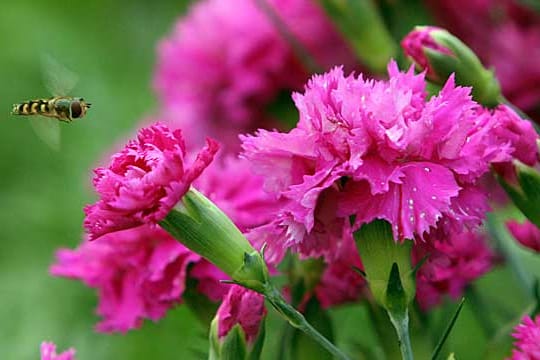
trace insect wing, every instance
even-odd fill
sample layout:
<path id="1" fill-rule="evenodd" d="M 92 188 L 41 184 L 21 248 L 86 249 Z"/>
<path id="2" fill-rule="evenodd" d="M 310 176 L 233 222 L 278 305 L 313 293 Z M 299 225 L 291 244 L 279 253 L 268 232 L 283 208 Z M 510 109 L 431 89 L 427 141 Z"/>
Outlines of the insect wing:
<path id="1" fill-rule="evenodd" d="M 37 136 L 46 144 L 51 148 L 56 151 L 60 151 L 60 125 L 58 120 L 53 118 L 48 118 L 41 116 L 34 116 L 29 120 L 32 127 Z"/>
<path id="2" fill-rule="evenodd" d="M 42 55 L 42 65 L 43 69 L 44 83 L 48 90 L 55 96 L 63 96 L 68 95 L 75 86 L 78 81 L 78 77 L 77 74 L 67 68 L 49 55 Z"/>

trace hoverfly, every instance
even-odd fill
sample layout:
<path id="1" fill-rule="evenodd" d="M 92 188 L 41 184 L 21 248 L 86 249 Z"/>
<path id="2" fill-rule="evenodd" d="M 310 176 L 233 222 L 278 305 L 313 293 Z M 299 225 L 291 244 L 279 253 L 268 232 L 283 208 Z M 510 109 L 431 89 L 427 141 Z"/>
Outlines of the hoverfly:
<path id="1" fill-rule="evenodd" d="M 11 115 L 32 116 L 30 122 L 35 132 L 41 140 L 54 149 L 58 150 L 60 143 L 60 129 L 59 122 L 64 122 L 69 123 L 76 119 L 84 117 L 91 104 L 80 97 L 67 96 L 67 94 L 75 85 L 78 79 L 76 75 L 55 60 L 49 56 L 43 56 L 44 78 L 47 89 L 54 95 L 53 97 L 26 101 L 19 103 L 13 105 Z"/>

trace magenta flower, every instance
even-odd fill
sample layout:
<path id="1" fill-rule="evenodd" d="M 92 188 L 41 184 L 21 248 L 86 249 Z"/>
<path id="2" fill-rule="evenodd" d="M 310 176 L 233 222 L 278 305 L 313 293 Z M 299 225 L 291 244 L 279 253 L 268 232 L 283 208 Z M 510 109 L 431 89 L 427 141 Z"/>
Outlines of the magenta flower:
<path id="1" fill-rule="evenodd" d="M 540 229 L 535 225 L 528 220 L 522 223 L 520 223 L 514 220 L 511 220 L 506 223 L 507 228 L 515 239 L 522 245 L 536 252 L 540 252 Z"/>
<path id="2" fill-rule="evenodd" d="M 489 271 L 494 265 L 496 258 L 494 252 L 487 246 L 484 235 L 474 232 L 465 232 L 458 234 L 435 236 L 428 241 L 415 244 L 412 255 L 414 264 L 420 262 L 427 256 L 427 258 L 416 274 L 416 298 L 421 308 L 426 311 L 436 306 L 442 302 L 444 296 L 448 296 L 455 300 L 462 296 L 466 286 Z"/>
<path id="3" fill-rule="evenodd" d="M 250 131 L 263 126 L 275 126 L 265 110 L 283 92 L 299 89 L 309 76 L 309 69 L 306 69 L 290 44 L 265 12 L 252 0 L 235 0 L 233 4 L 217 0 L 204 0 L 192 6 L 187 15 L 178 22 L 172 34 L 161 42 L 158 51 L 158 60 L 154 84 L 172 125 L 186 129 L 195 129 L 187 140 L 189 145 L 200 146 L 206 136 L 211 136 L 223 143 L 225 148 L 236 150 L 239 144 L 236 135 L 240 132 Z M 310 0 L 269 0 L 269 4 L 289 31 L 322 67 L 327 68 L 335 64 L 355 64 L 354 55 L 319 6 Z"/>
<path id="4" fill-rule="evenodd" d="M 435 41 L 432 36 L 432 32 L 440 30 L 439 28 L 431 26 L 425 26 L 423 27 L 418 27 L 412 31 L 402 40 L 401 45 L 405 54 L 413 59 L 419 66 L 422 70 L 426 68 L 428 77 L 432 78 L 436 77 L 436 73 L 431 67 L 424 51 L 424 47 L 432 51 L 448 55 L 452 55 L 452 52 L 448 49 L 442 46 Z"/>
<path id="5" fill-rule="evenodd" d="M 45 341 L 41 343 L 40 349 L 41 355 L 41 360 L 75 360 L 75 349 L 71 348 L 60 354 L 56 354 L 56 345 L 52 342 L 45 342 Z"/>
<path id="6" fill-rule="evenodd" d="M 76 250 L 64 249 L 58 251 L 56 263 L 50 269 L 52 275 L 82 280 L 87 286 L 98 289 L 100 299 L 97 312 L 103 319 L 97 326 L 97 330 L 103 332 L 119 331 L 124 332 L 141 326 L 142 320 L 146 318 L 156 321 L 163 317 L 168 309 L 181 302 L 188 275 L 188 267 L 194 263 L 196 268 L 203 261 L 201 257 L 186 248 L 160 228 L 148 225 L 138 227 L 106 235 L 96 241 L 85 241 Z M 216 282 L 227 277 L 221 273 L 211 280 Z M 200 288 L 205 289 L 209 286 L 199 283 Z M 195 277 L 192 270 L 190 276 Z"/>
<path id="7" fill-rule="evenodd" d="M 312 78 L 303 94 L 292 95 L 301 116 L 297 126 L 287 134 L 260 130 L 253 136 L 242 136 L 244 156 L 251 161 L 256 172 L 265 178 L 265 189 L 281 198 L 286 203 L 272 222 L 249 233 L 250 240 L 268 243 L 268 254 L 271 261 L 279 261 L 287 248 L 306 256 L 334 257 L 348 229 L 349 217 L 355 216 L 354 229 L 375 219 L 385 219 L 391 223 L 396 240 L 423 238 L 435 227 L 441 226 L 456 231 L 480 225 L 488 208 L 486 193 L 477 181 L 489 171 L 491 164 L 509 162 L 514 154 L 519 155 L 522 141 L 507 129 L 520 128 L 523 121 L 517 117 L 503 117 L 498 113 L 511 111 L 505 108 L 491 112 L 471 100 L 469 88 L 456 87 L 451 77 L 437 96 L 426 98 L 424 74 L 414 75 L 412 67 L 408 72 L 399 72 L 395 63 L 390 63 L 388 81 L 365 80 L 361 77 L 345 76 L 340 68 Z M 532 142 L 537 138 L 533 131 L 528 135 Z"/>
<path id="8" fill-rule="evenodd" d="M 180 130 L 172 131 L 161 123 L 139 130 L 137 139 L 129 142 L 123 150 L 112 156 L 112 162 L 108 167 L 95 169 L 94 185 L 101 198 L 98 202 L 85 208 L 86 217 L 84 225 L 92 240 L 105 234 L 138 226 L 147 223 L 155 223 L 164 218 L 188 190 L 191 184 L 210 163 L 218 149 L 217 142 L 207 139 L 207 147 L 203 149 L 191 164 L 185 162 L 186 150 Z"/>
<path id="9" fill-rule="evenodd" d="M 216 316 L 218 320 L 218 338 L 224 338 L 234 326 L 239 324 L 244 332 L 248 343 L 253 343 L 259 333 L 261 322 L 266 314 L 266 309 L 264 305 L 264 297 L 253 291 L 237 285 L 232 285 L 219 308 Z"/>
<path id="10" fill-rule="evenodd" d="M 540 314 L 533 320 L 528 316 L 524 317 L 523 321 L 515 327 L 512 336 L 517 340 L 514 344 L 516 348 L 512 351 L 512 355 L 508 360 L 536 360 L 540 359 Z"/>

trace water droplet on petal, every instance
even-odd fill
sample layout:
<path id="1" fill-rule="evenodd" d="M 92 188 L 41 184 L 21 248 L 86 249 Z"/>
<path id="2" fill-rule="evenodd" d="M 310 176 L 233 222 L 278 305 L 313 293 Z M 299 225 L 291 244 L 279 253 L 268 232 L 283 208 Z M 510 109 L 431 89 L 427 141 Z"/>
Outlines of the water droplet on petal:
<path id="1" fill-rule="evenodd" d="M 424 169 L 426 172 L 430 172 L 432 170 L 428 167 L 424 167 Z"/>
<path id="2" fill-rule="evenodd" d="M 437 196 L 434 195 L 432 196 L 431 197 L 432 200 L 437 200 Z"/>
<path id="3" fill-rule="evenodd" d="M 414 216 L 411 215 L 409 219 L 411 223 L 414 223 L 415 219 Z"/>
<path id="4" fill-rule="evenodd" d="M 413 192 L 416 192 L 417 190 L 416 186 L 415 188 L 414 186 L 412 189 Z"/>
<path id="5" fill-rule="evenodd" d="M 412 205 L 414 204 L 414 200 L 413 199 L 409 199 L 408 202 L 411 206 Z"/>
<path id="6" fill-rule="evenodd" d="M 426 213 L 425 212 L 421 212 L 420 214 L 420 218 L 423 219 L 426 217 Z"/>

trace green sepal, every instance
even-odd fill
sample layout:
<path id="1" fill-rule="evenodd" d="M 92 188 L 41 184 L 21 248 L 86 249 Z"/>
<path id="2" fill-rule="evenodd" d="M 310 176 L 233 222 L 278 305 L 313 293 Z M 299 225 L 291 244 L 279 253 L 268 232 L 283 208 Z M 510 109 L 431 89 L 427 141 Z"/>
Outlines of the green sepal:
<path id="1" fill-rule="evenodd" d="M 233 223 L 216 205 L 192 187 L 172 211 L 163 220 L 159 222 L 160 226 L 188 248 L 202 256 L 236 280 L 233 275 L 244 266 L 245 254 L 251 254 L 255 251 L 240 231 Z"/>
<path id="2" fill-rule="evenodd" d="M 334 358 L 330 353 L 326 352 L 324 348 L 303 332 L 298 329 L 294 329 L 292 336 L 290 351 L 291 351 L 290 359 L 307 360 L 315 359 L 326 360 L 331 360 Z M 324 336 L 330 341 L 333 342 L 333 331 L 331 318 L 326 311 L 322 309 L 316 298 L 312 296 L 305 306 L 304 315 L 306 320 Z"/>
<path id="3" fill-rule="evenodd" d="M 260 359 L 264 343 L 266 332 L 265 321 L 266 323 L 266 318 L 263 318 L 260 324 L 259 328 L 259 332 L 257 337 L 255 341 L 251 347 L 250 345 L 249 353 L 247 359 L 250 360 L 256 360 Z"/>
<path id="4" fill-rule="evenodd" d="M 268 269 L 261 253 L 253 251 L 250 253 L 245 253 L 243 259 L 243 264 L 239 269 L 232 274 L 232 278 L 236 283 L 260 293 L 264 293 L 265 287 L 269 280 L 269 274 Z"/>
<path id="5" fill-rule="evenodd" d="M 445 83 L 447 78 L 454 72 L 457 85 L 471 86 L 473 98 L 478 102 L 488 107 L 494 107 L 498 105 L 502 96 L 500 85 L 493 71 L 484 67 L 474 52 L 460 40 L 445 30 L 441 29 L 431 31 L 431 35 L 438 44 L 449 50 L 452 54 L 447 54 L 424 47 L 424 53 L 428 59 L 431 68 L 436 75 L 436 79 L 430 79 L 441 84 Z"/>
<path id="6" fill-rule="evenodd" d="M 226 336 L 222 340 L 220 355 L 220 360 L 242 360 L 247 358 L 247 346 L 244 333 L 240 325 L 236 323 L 230 330 Z"/>
<path id="7" fill-rule="evenodd" d="M 334 23 L 338 27 L 353 49 L 360 60 L 374 72 L 379 73 L 385 73 L 388 61 L 396 56 L 398 46 L 393 39 L 377 9 L 373 0 L 318 0 Z"/>
<path id="8" fill-rule="evenodd" d="M 501 177 L 498 177 L 500 183 L 515 204 L 530 221 L 540 228 L 540 173 L 534 168 L 526 165 L 518 161 L 514 161 L 517 175 L 517 184 L 510 184 Z"/>
<path id="9" fill-rule="evenodd" d="M 388 282 L 388 286 L 386 292 L 386 299 L 385 306 L 391 322 L 395 328 L 398 338 L 398 342 L 403 360 L 412 360 L 413 358 L 412 350 L 410 340 L 409 328 L 408 303 L 407 296 L 402 285 L 398 265 L 394 262 L 392 265 Z"/>
<path id="10" fill-rule="evenodd" d="M 234 325 L 224 338 L 220 339 L 218 337 L 218 318 L 216 316 L 211 323 L 209 340 L 210 344 L 209 355 L 209 360 L 258 360 L 260 357 L 264 343 L 265 333 L 265 318 L 261 321 L 258 335 L 254 342 L 251 345 L 247 343 L 245 332 L 239 324 Z"/>
<path id="11" fill-rule="evenodd" d="M 386 294 L 386 307 L 389 312 L 396 313 L 402 313 L 406 312 L 408 304 L 408 300 L 401 281 L 398 265 L 394 262 L 392 265 L 387 285 Z"/>
<path id="12" fill-rule="evenodd" d="M 394 286 L 401 286 L 403 289 L 403 293 L 405 304 L 409 304 L 414 298 L 415 292 L 415 288 L 410 256 L 412 241 L 405 241 L 401 244 L 394 241 L 391 226 L 386 220 L 374 220 L 373 222 L 363 225 L 354 235 L 362 260 L 367 279 L 371 290 L 376 301 L 388 310 L 389 305 L 387 297 L 387 290 L 395 291 Z M 390 276 L 396 272 L 399 276 L 399 282 L 393 277 Z M 395 293 L 390 294 L 394 302 Z M 391 288 L 390 286 L 389 281 L 393 281 Z M 394 266 L 398 268 L 395 271 Z"/>
<path id="13" fill-rule="evenodd" d="M 221 351 L 220 346 L 220 342 L 218 336 L 218 320 L 215 316 L 210 325 L 209 338 L 209 360 L 219 360 L 220 358 L 220 353 Z"/>

